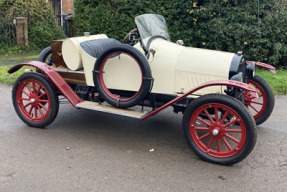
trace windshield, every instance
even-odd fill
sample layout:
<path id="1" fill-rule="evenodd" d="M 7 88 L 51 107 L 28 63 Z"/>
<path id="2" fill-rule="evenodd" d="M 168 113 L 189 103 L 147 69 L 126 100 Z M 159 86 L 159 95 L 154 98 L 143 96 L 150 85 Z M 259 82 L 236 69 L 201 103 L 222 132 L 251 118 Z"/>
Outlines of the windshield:
<path id="1" fill-rule="evenodd" d="M 157 36 L 161 36 L 165 38 L 169 41 L 170 41 L 170 37 L 168 31 L 167 24 L 166 26 L 166 21 L 163 16 L 154 14 L 146 14 L 135 17 L 135 21 L 136 25 L 137 25 L 138 31 L 142 39 L 151 38 L 149 37 Z"/>

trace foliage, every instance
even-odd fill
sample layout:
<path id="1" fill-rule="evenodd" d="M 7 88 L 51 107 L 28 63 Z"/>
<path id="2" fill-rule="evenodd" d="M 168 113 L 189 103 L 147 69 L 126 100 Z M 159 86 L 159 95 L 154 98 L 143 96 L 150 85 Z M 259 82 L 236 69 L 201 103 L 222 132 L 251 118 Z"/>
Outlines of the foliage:
<path id="1" fill-rule="evenodd" d="M 75 11 L 74 26 L 76 30 L 78 35 L 82 35 L 83 31 L 88 31 L 94 34 L 99 33 L 104 33 L 111 37 L 121 40 L 128 32 L 136 27 L 134 23 L 134 17 L 141 14 L 148 13 L 153 13 L 160 14 L 164 16 L 169 20 L 176 20 L 185 16 L 184 11 L 188 5 L 188 1 L 183 0 L 175 1 L 169 1 L 173 3 L 168 3 L 164 0 L 157 0 L 155 1 L 149 0 L 85 0 L 75 0 L 74 3 Z M 176 27 L 175 26 L 170 28 L 171 32 L 178 34 Z M 171 22 L 182 29 L 181 25 L 179 23 Z"/>
<path id="2" fill-rule="evenodd" d="M 285 1 L 271 0 L 260 0 L 258 5 L 258 0 L 192 0 L 172 0 L 168 1 L 164 0 L 74 0 L 75 13 L 74 26 L 79 36 L 85 31 L 89 31 L 93 34 L 100 33 L 104 33 L 111 37 L 122 40 L 126 33 L 136 27 L 134 23 L 134 17 L 141 14 L 148 13 L 154 13 L 163 15 L 167 21 L 173 42 L 178 39 L 183 39 L 186 45 L 190 46 L 234 52 L 243 51 L 247 60 L 256 60 L 269 63 L 275 66 L 284 66 L 287 62 L 287 48 L 286 44 L 287 38 L 287 7 Z"/>
<path id="3" fill-rule="evenodd" d="M 10 22 L 4 17 L 0 15 L 0 24 L 1 22 L 0 29 L 0 47 L 2 47 L 6 48 L 14 45 L 15 43 L 15 38 L 16 34 L 15 31 L 15 27 L 12 22 Z"/>
<path id="4" fill-rule="evenodd" d="M 245 58 L 252 60 L 256 60 L 269 63 L 275 66 L 285 66 L 287 59 L 287 35 L 286 31 L 287 23 L 287 7 L 277 2 L 277 0 L 260 0 L 259 9 L 258 13 L 258 0 L 248 1 L 234 0 L 232 1 L 222 0 L 215 3 L 209 3 L 212 1 L 205 1 L 202 5 L 205 10 L 201 11 L 203 8 L 197 9 L 192 13 L 193 17 L 197 19 L 197 22 L 193 25 L 193 29 L 190 33 L 192 44 L 199 47 L 205 47 L 211 49 L 217 49 L 225 51 L 236 52 L 241 49 L 245 54 Z"/>
<path id="5" fill-rule="evenodd" d="M 7 33 L 6 27 L 0 27 L 0 32 L 5 31 L 6 31 L 5 36 L 1 32 L 0 35 L 0 44 L 2 48 L 7 48 L 13 46 L 15 43 L 15 28 L 12 21 L 17 17 L 24 17 L 28 18 L 28 33 L 30 48 L 43 48 L 49 45 L 51 40 L 61 38 L 65 36 L 62 30 L 56 26 L 52 9 L 50 5 L 44 0 L 2 0 L 0 3 L 0 23 L 2 20 L 3 26 L 10 26 L 11 30 Z"/>
<path id="6" fill-rule="evenodd" d="M 263 70 L 256 70 L 256 74 L 260 76 L 266 80 L 269 84 L 271 87 L 273 91 L 273 94 L 278 95 L 287 95 L 287 81 L 286 70 L 283 70 L 279 69 L 276 74 L 270 73 L 269 71 Z"/>

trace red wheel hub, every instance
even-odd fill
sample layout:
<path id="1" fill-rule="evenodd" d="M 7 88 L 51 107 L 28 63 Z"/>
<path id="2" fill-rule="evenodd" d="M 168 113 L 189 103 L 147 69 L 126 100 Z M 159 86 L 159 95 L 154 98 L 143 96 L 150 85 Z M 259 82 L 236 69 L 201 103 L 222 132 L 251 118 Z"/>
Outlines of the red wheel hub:
<path id="1" fill-rule="evenodd" d="M 22 82 L 21 82 L 17 90 L 16 98 L 17 100 L 18 106 L 21 112 L 24 116 L 26 118 L 31 121 L 38 122 L 42 121 L 47 118 L 51 109 L 51 102 L 50 97 L 47 90 L 46 89 L 43 84 L 36 80 L 32 79 L 28 79 Z"/>
<path id="2" fill-rule="evenodd" d="M 246 128 L 244 123 L 240 115 L 230 107 L 222 104 L 216 104 L 210 103 L 202 106 L 195 110 L 190 120 L 190 134 L 195 144 L 205 153 L 211 156 L 219 158 L 227 158 L 232 156 L 238 153 L 243 147 L 245 143 L 246 139 Z"/>

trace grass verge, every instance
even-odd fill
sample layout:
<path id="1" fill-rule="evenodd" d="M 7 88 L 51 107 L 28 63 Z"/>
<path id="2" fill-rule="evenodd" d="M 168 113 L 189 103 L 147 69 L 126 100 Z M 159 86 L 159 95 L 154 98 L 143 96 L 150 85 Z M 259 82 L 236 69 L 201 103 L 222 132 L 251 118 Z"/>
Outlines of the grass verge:
<path id="1" fill-rule="evenodd" d="M 13 85 L 16 79 L 22 74 L 23 74 L 25 69 L 33 69 L 31 70 L 35 71 L 35 68 L 31 67 L 27 67 L 25 66 L 20 69 L 14 73 L 13 74 L 9 74 L 7 71 L 13 66 L 11 65 L 9 66 L 0 66 L 0 83 L 8 84 L 9 85 Z"/>
<path id="2" fill-rule="evenodd" d="M 269 84 L 271 87 L 273 91 L 274 95 L 287 95 L 287 70 L 283 70 L 281 69 L 277 70 L 277 74 L 274 74 L 268 71 L 260 69 L 261 70 L 256 70 L 256 74 L 260 76 L 266 80 Z"/>
<path id="3" fill-rule="evenodd" d="M 264 70 L 258 70 L 257 69 L 256 74 L 264 78 L 270 85 L 275 95 L 287 95 L 287 70 L 277 70 L 277 74 L 276 75 L 268 71 Z M 0 66 L 0 83 L 4 83 L 6 84 L 13 85 L 16 79 L 22 74 L 23 74 L 24 70 L 28 68 L 34 70 L 34 71 L 36 70 L 32 67 L 23 67 L 19 70 L 16 72 L 12 74 L 8 74 L 7 71 L 13 66 Z"/>

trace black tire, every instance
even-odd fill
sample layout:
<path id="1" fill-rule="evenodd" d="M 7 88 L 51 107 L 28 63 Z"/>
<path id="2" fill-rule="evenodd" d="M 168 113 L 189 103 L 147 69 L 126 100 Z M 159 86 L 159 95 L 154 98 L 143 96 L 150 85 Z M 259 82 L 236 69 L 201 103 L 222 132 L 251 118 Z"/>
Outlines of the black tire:
<path id="1" fill-rule="evenodd" d="M 251 107 L 252 103 L 250 103 L 255 101 L 258 99 L 247 97 L 249 96 L 245 94 L 246 100 L 246 106 L 253 114 L 256 124 L 259 125 L 263 123 L 268 119 L 272 112 L 274 108 L 275 99 L 272 90 L 270 86 L 264 79 L 257 75 L 256 74 L 253 78 L 249 78 L 247 79 L 247 83 L 255 87 L 259 90 L 259 94 L 261 99 L 260 104 L 261 102 L 263 106 L 259 105 L 253 103 L 254 106 Z M 251 108 L 256 108 L 256 105 L 257 105 L 257 110 L 259 110 L 258 112 Z"/>
<path id="2" fill-rule="evenodd" d="M 59 107 L 59 102 L 56 90 L 54 86 L 44 75 L 38 73 L 31 72 L 25 73 L 18 78 L 13 86 L 12 95 L 13 104 L 16 112 L 22 121 L 28 125 L 32 127 L 43 128 L 49 125 L 56 117 L 58 113 Z"/>
<path id="3" fill-rule="evenodd" d="M 39 55 L 38 60 L 42 62 L 47 63 L 50 67 L 52 64 L 52 54 L 51 56 L 52 52 L 51 47 L 52 46 L 47 47 L 41 51 L 41 53 Z"/>
<path id="4" fill-rule="evenodd" d="M 231 165 L 240 162 L 250 154 L 255 145 L 257 136 L 255 126 L 255 122 L 252 116 L 246 107 L 238 100 L 226 95 L 216 94 L 209 94 L 200 97 L 191 102 L 185 111 L 183 118 L 183 129 L 189 145 L 195 154 L 202 159 L 209 162 L 222 165 Z M 217 117 L 212 114 L 218 114 Z M 231 125 L 227 125 L 230 121 Z"/>
<path id="5" fill-rule="evenodd" d="M 104 52 L 96 61 L 94 68 L 94 82 L 95 86 L 99 93 L 100 97 L 110 104 L 116 107 L 121 108 L 127 108 L 132 107 L 140 103 L 147 95 L 150 91 L 152 87 L 152 76 L 150 67 L 148 62 L 144 56 L 139 51 L 132 47 L 128 45 L 124 45 L 120 44 L 121 45 L 115 45 Z M 140 89 L 129 99 L 122 99 L 119 97 L 117 97 L 113 94 L 107 89 L 103 80 L 103 68 L 107 60 L 112 54 L 114 56 L 120 53 L 121 54 L 127 54 L 133 57 L 138 64 L 142 72 L 143 77 L 142 81 L 142 85 Z"/>
<path id="6" fill-rule="evenodd" d="M 52 66 L 52 53 L 51 46 L 47 47 L 41 51 L 40 55 L 39 53 L 38 61 L 40 61 L 47 64 L 47 65 Z M 37 73 L 41 73 L 41 70 L 37 69 L 36 70 Z"/>

